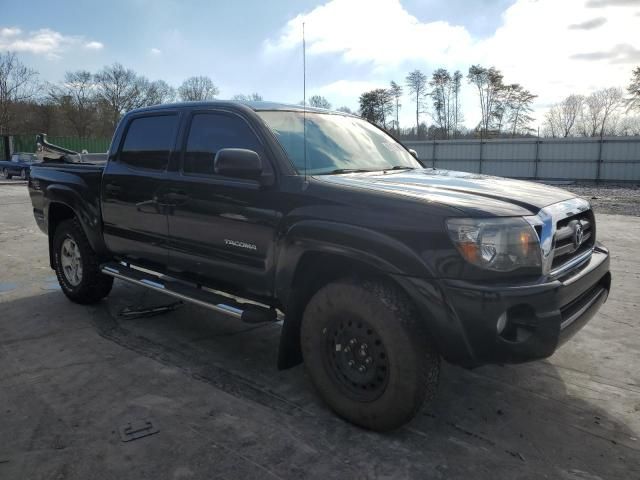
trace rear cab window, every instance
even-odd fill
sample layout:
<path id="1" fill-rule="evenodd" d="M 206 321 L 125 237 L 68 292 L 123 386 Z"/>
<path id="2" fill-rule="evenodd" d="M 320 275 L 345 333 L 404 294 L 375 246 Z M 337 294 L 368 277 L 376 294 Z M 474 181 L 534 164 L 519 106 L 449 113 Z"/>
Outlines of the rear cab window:
<path id="1" fill-rule="evenodd" d="M 174 147 L 179 118 L 177 114 L 160 114 L 135 118 L 130 122 L 118 159 L 123 163 L 135 168 L 164 171 L 167 167 L 170 154 Z"/>

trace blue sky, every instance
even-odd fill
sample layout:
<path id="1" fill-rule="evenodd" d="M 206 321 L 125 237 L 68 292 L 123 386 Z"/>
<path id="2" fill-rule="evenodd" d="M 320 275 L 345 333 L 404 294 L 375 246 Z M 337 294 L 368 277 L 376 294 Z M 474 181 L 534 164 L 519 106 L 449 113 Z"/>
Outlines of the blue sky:
<path id="1" fill-rule="evenodd" d="M 587 93 L 599 87 L 627 85 L 632 67 L 640 64 L 640 1 L 628 0 L 382 0 L 211 1 L 141 0 L 98 2 L 63 1 L 55 4 L 38 0 L 4 4 L 0 21 L 0 50 L 14 49 L 26 63 L 39 71 L 43 80 L 59 81 L 67 70 L 86 69 L 94 71 L 106 64 L 119 62 L 152 79 L 163 79 L 176 86 L 189 75 L 209 75 L 220 88 L 222 99 L 237 93 L 260 92 L 266 99 L 293 102 L 302 99 L 299 25 L 305 20 L 307 27 L 308 94 L 324 94 L 336 108 L 342 104 L 356 109 L 358 94 L 366 89 L 386 85 L 392 80 L 402 83 L 407 72 L 418 67 L 428 74 L 440 66 L 465 72 L 472 63 L 494 65 L 505 73 L 505 81 L 521 83 L 539 96 L 536 106 L 540 112 L 569 93 Z M 469 86 L 464 93 L 466 123 L 470 126 L 477 120 L 477 98 Z M 411 123 L 412 115 L 409 98 L 404 99 L 401 123 Z"/>

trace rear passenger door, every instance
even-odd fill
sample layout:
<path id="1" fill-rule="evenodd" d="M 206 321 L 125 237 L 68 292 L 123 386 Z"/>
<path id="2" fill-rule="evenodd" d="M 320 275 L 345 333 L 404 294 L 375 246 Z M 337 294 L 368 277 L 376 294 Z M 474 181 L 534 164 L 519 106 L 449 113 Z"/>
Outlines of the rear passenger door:
<path id="1" fill-rule="evenodd" d="M 179 114 L 174 112 L 156 113 L 132 117 L 129 121 L 117 153 L 109 159 L 102 181 L 102 215 L 105 241 L 110 251 L 117 256 L 131 260 L 136 263 L 161 271 L 165 269 L 168 258 L 167 242 L 168 230 L 166 210 L 159 196 L 166 180 L 168 162 L 175 149 L 179 122 Z"/>
<path id="2" fill-rule="evenodd" d="M 201 283 L 236 288 L 260 295 L 268 295 L 273 263 L 274 234 L 281 215 L 275 208 L 277 191 L 274 187 L 262 187 L 257 180 L 233 178 L 217 175 L 214 170 L 214 158 L 217 151 L 224 148 L 241 148 L 255 151 L 261 156 L 264 171 L 273 175 L 273 167 L 257 134 L 241 116 L 230 112 L 216 111 L 196 111 L 187 119 L 183 155 L 178 170 L 170 173 L 167 192 L 175 201 L 168 211 L 170 244 L 169 269 L 183 277 L 189 277 Z"/>

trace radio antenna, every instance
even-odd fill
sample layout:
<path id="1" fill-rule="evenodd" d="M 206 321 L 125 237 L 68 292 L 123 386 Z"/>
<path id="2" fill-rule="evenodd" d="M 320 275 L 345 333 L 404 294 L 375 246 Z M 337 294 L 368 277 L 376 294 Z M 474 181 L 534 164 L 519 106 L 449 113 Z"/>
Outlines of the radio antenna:
<path id="1" fill-rule="evenodd" d="M 305 21 L 302 24 L 302 37 L 303 59 L 303 132 L 304 154 L 303 152 L 304 160 L 304 181 L 306 186 L 307 180 L 307 152 L 306 129 L 306 54 L 305 31 Z"/>

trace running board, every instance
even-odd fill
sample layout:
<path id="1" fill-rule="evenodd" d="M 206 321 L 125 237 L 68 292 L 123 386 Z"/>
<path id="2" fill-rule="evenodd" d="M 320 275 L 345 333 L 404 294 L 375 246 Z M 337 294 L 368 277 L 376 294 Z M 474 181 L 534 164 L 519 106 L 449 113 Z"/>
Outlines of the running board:
<path id="1" fill-rule="evenodd" d="M 249 303 L 242 303 L 230 297 L 164 277 L 164 279 L 145 271 L 135 269 L 116 262 L 109 262 L 101 266 L 101 273 L 166 294 L 191 303 L 240 319 L 244 322 L 249 323 L 273 322 L 279 320 L 276 309 Z"/>

